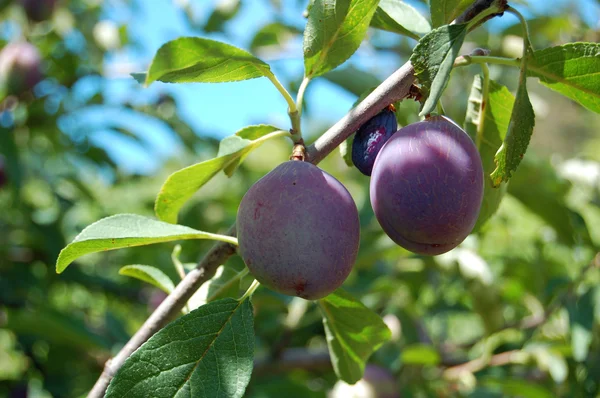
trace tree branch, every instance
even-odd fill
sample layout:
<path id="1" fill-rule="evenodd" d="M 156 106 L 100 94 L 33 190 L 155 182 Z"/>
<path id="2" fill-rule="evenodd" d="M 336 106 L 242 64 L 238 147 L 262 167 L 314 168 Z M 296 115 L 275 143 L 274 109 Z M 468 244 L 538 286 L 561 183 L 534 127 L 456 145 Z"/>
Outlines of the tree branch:
<path id="1" fill-rule="evenodd" d="M 217 242 L 207 254 L 189 274 L 179 283 L 175 289 L 158 307 L 137 332 L 112 360 L 107 361 L 104 370 L 88 396 L 90 398 L 102 398 L 110 381 L 132 353 L 180 312 L 190 298 L 199 287 L 213 276 L 218 266 L 224 263 L 229 257 L 235 253 L 235 247 L 227 243 Z M 307 150 L 308 161 L 316 165 L 322 160 L 369 119 L 374 116 L 385 107 L 409 95 L 410 89 L 415 80 L 414 70 L 410 62 L 406 62 L 383 82 L 360 103 L 315 141 Z M 475 13 L 472 8 L 468 8 L 469 15 L 464 14 L 459 18 L 468 21 L 486 8 L 479 7 Z M 475 0 L 472 6 L 485 4 L 489 7 L 488 0 Z M 231 236 L 235 236 L 235 225 L 228 232 Z"/>

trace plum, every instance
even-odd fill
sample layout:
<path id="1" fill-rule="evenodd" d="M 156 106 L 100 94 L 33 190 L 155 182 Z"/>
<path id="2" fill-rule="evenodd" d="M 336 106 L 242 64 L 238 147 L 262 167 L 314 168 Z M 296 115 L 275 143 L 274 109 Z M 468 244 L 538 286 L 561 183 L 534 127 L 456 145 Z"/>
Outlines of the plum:
<path id="1" fill-rule="evenodd" d="M 53 12 L 56 5 L 56 0 L 20 0 L 26 14 L 29 19 L 36 22 L 40 22 L 46 20 L 50 18 Z"/>
<path id="2" fill-rule="evenodd" d="M 363 174 L 370 176 L 377 155 L 384 144 L 397 130 L 397 122 L 395 113 L 391 107 L 387 107 L 360 127 L 356 133 L 353 141 L 352 150 L 352 162 Z"/>
<path id="3" fill-rule="evenodd" d="M 288 161 L 278 166 L 253 185 L 243 197 L 238 210 L 237 223 L 237 232 L 239 243 L 239 253 L 250 271 L 260 283 L 280 293 L 313 300 L 326 296 L 342 284 L 351 271 L 358 252 L 360 229 L 357 208 L 351 196 L 344 186 L 330 174 L 307 162 L 299 161 Z"/>
<path id="4" fill-rule="evenodd" d="M 426 255 L 437 255 L 448 251 L 460 244 L 472 230 L 478 217 L 483 195 L 484 181 L 482 163 L 478 151 L 470 137 L 455 123 L 443 116 L 436 116 L 402 128 L 384 145 L 376 159 L 370 184 L 370 197 L 374 212 L 382 228 L 391 239 L 401 246 L 413 252 Z"/>
<path id="5" fill-rule="evenodd" d="M 33 88 L 43 77 L 41 70 L 41 56 L 37 48 L 33 45 L 24 41 L 19 41 L 8 44 L 0 53 L 0 87 L 4 87 L 6 94 L 18 95 Z"/>

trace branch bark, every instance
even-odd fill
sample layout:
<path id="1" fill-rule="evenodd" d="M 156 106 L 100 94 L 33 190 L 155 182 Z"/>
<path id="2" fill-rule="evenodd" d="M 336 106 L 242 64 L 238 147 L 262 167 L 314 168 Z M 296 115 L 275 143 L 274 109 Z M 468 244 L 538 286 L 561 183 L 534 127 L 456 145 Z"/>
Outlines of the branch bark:
<path id="1" fill-rule="evenodd" d="M 235 253 L 235 247 L 227 243 L 217 242 L 192 271 L 179 283 L 175 289 L 159 306 L 136 333 L 114 358 L 107 362 L 101 375 L 88 395 L 89 398 L 99 398 L 103 396 L 111 380 L 127 359 L 132 353 L 180 312 L 194 292 L 204 283 L 212 278 L 218 266 L 225 262 L 229 257 Z M 414 69 L 410 62 L 406 62 L 383 82 L 359 104 L 315 141 L 312 145 L 307 148 L 307 160 L 314 164 L 318 164 L 322 160 L 369 119 L 374 116 L 385 107 L 409 95 L 410 89 L 415 80 Z M 478 8 L 477 14 L 469 7 L 469 14 L 458 17 L 468 21 L 486 8 Z M 489 4 L 489 0 L 475 0 L 472 6 Z M 228 233 L 235 236 L 235 225 Z"/>

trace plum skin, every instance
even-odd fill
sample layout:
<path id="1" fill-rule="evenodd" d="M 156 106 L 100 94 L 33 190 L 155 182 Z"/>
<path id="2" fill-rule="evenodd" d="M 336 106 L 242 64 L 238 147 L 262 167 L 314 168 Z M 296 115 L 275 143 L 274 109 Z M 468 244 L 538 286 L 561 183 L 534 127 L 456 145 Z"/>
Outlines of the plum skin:
<path id="1" fill-rule="evenodd" d="M 471 138 L 456 124 L 443 116 L 435 116 L 420 122 L 412 124 L 401 129 L 384 145 L 376 159 L 370 184 L 370 197 L 374 212 L 382 228 L 393 241 L 410 251 L 425 255 L 437 255 L 448 251 L 460 244 L 472 230 L 477 220 L 483 198 L 484 174 L 480 156 Z"/>
<path id="2" fill-rule="evenodd" d="M 395 112 L 388 108 L 386 108 L 370 119 L 358 129 L 355 135 L 352 146 L 352 162 L 364 175 L 371 176 L 375 160 L 380 150 L 387 141 L 397 130 L 397 122 Z"/>
<path id="3" fill-rule="evenodd" d="M 289 161 L 281 164 L 254 184 L 243 197 L 238 210 L 237 219 L 238 252 L 255 278 L 262 284 L 280 293 L 314 300 L 324 297 L 339 287 L 345 280 L 351 271 L 357 256 L 360 234 L 360 228 L 357 208 L 351 196 L 344 186 L 330 174 L 307 162 Z"/>

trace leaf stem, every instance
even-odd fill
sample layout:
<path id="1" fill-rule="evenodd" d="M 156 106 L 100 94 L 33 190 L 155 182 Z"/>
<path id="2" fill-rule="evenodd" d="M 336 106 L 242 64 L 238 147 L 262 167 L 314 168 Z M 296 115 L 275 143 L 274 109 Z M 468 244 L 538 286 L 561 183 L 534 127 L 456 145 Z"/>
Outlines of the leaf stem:
<path id="1" fill-rule="evenodd" d="M 302 139 L 300 119 L 301 109 L 302 105 L 301 102 L 297 105 L 296 102 L 274 74 L 270 73 L 265 76 L 274 84 L 274 85 L 281 94 L 282 94 L 288 105 L 288 113 L 291 123 L 291 137 L 294 143 L 299 143 Z M 300 90 L 298 94 L 300 102 L 302 101 L 301 93 L 304 94 Z M 300 88 L 302 91 L 302 84 Z"/>
<path id="2" fill-rule="evenodd" d="M 464 55 L 457 57 L 454 63 L 454 67 L 467 66 L 473 64 L 492 64 L 510 66 L 519 67 L 521 64 L 521 59 L 515 58 L 511 58 L 492 56 Z"/>
<path id="3" fill-rule="evenodd" d="M 310 79 L 309 77 L 305 77 L 302 82 L 298 90 L 296 101 L 297 111 L 294 113 L 291 112 L 289 113 L 292 124 L 292 139 L 295 144 L 299 144 L 303 143 L 302 137 L 301 124 L 301 117 L 303 105 L 304 95 Z"/>
<path id="4" fill-rule="evenodd" d="M 241 302 L 242 302 L 251 296 L 260 285 L 260 283 L 256 280 L 254 280 L 248 289 L 245 293 L 239 300 Z"/>
<path id="5" fill-rule="evenodd" d="M 174 266 L 178 274 L 182 280 L 185 278 L 185 271 L 183 265 L 179 259 L 179 256 L 182 250 L 181 245 L 177 244 L 174 248 L 171 254 L 171 258 Z"/>
<path id="6" fill-rule="evenodd" d="M 519 11 L 509 5 L 506 10 L 506 11 L 516 16 L 519 20 L 523 29 L 524 39 L 523 54 L 522 56 L 524 61 L 526 59 L 529 51 L 533 51 L 533 47 L 532 47 L 530 34 L 527 21 Z M 525 64 L 525 62 L 522 63 Z"/>

